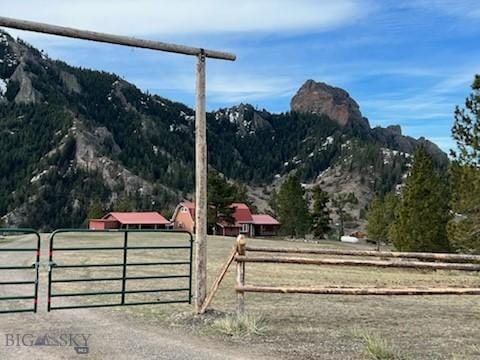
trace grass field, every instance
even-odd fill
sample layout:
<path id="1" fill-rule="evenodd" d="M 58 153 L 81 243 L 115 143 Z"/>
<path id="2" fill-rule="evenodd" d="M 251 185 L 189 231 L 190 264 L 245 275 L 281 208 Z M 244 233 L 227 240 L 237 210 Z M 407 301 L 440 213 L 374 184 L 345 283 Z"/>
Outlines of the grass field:
<path id="1" fill-rule="evenodd" d="M 165 327 L 175 327 L 196 336 L 213 338 L 219 341 L 245 345 L 245 351 L 256 349 L 278 358 L 319 359 L 405 358 L 410 359 L 480 359 L 480 296 L 423 296 L 394 297 L 319 295 L 246 294 L 246 310 L 255 319 L 261 319 L 261 330 L 258 335 L 243 337 L 222 335 L 216 328 L 219 320 L 235 311 L 234 270 L 232 266 L 211 306 L 212 310 L 202 317 L 192 316 L 193 306 L 182 304 L 113 308 L 109 311 L 126 316 L 136 321 L 145 321 Z M 413 286 L 463 286 L 480 287 L 480 275 L 476 273 L 387 269 L 248 263 L 246 267 L 246 283 L 260 285 L 331 286 L 390 286 L 394 287 Z M 210 237 L 208 241 L 208 265 L 209 282 L 213 281 L 218 270 L 227 257 L 234 243 L 234 238 Z M 121 263 L 121 251 L 83 253 L 73 252 L 57 252 L 54 259 L 58 263 Z M 99 243 L 98 238 L 78 234 L 58 238 L 57 246 L 121 246 L 122 238 L 118 234 L 110 235 Z M 187 249 L 157 252 L 153 250 L 135 250 L 129 256 L 129 262 L 173 261 L 187 259 Z M 327 242 L 320 244 L 255 239 L 248 242 L 254 245 L 291 247 L 366 248 L 369 246 Z M 132 234 L 129 245 L 160 245 L 187 243 L 187 239 L 179 235 L 161 234 L 154 238 L 145 234 Z M 54 292 L 115 291 L 120 290 L 121 282 L 111 284 L 77 283 L 55 284 Z M 120 267 L 104 270 L 90 269 L 74 270 L 62 269 L 54 270 L 54 278 L 66 278 L 75 276 L 98 277 L 111 277 L 122 276 Z M 186 279 L 129 281 L 126 289 L 182 287 L 186 285 Z M 128 276 L 186 273 L 189 267 L 176 265 L 168 267 L 139 267 L 129 272 Z M 126 301 L 164 300 L 185 297 L 186 292 L 130 295 Z M 118 302 L 118 294 L 100 298 L 56 298 L 55 304 Z"/>

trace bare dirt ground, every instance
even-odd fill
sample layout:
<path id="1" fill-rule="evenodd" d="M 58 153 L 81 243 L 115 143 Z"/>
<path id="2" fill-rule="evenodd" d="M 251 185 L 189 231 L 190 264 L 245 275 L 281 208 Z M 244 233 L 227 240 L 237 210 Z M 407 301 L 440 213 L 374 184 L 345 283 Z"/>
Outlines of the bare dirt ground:
<path id="1" fill-rule="evenodd" d="M 341 296 L 246 294 L 247 311 L 264 319 L 267 325 L 266 335 L 241 338 L 222 335 L 212 330 L 212 322 L 235 310 L 234 271 L 230 270 L 212 305 L 213 310 L 200 319 L 192 315 L 192 307 L 187 304 L 178 304 L 98 309 L 64 310 L 45 313 L 46 270 L 42 269 L 42 290 L 38 315 L 28 314 L 0 315 L 0 359 L 38 359 L 85 358 L 85 355 L 77 355 L 72 347 L 6 347 L 4 334 L 29 332 L 38 335 L 46 333 L 72 333 L 91 334 L 88 359 L 239 359 L 243 358 L 310 359 L 364 359 L 364 345 L 355 333 L 366 332 L 380 336 L 401 352 L 404 359 L 480 359 L 480 333 L 478 329 L 480 318 L 480 297 L 470 296 L 355 297 Z M 247 264 L 246 277 L 247 284 L 312 286 L 318 285 L 367 286 L 475 286 L 480 287 L 480 276 L 476 273 L 337 267 L 327 267 L 263 264 Z M 234 238 L 211 237 L 209 241 L 209 282 L 213 281 L 214 276 L 232 248 Z M 59 257 L 58 261 L 81 263 L 111 262 L 115 255 L 99 253 L 91 255 L 68 254 L 64 259 Z M 367 247 L 362 245 L 331 243 L 319 244 L 306 244 L 281 241 L 281 246 L 306 247 Z M 58 286 L 56 292 L 93 290 L 76 284 Z M 137 260 L 153 261 L 158 256 L 150 252 L 139 252 Z M 266 246 L 277 246 L 279 241 L 258 239 L 250 242 Z M 79 236 L 64 241 L 78 244 L 86 239 Z M 96 243 L 96 239 L 87 239 L 83 245 Z M 152 274 L 154 269 L 146 269 L 141 273 Z M 99 276 L 88 271 L 85 276 Z M 143 282 L 139 287 L 153 287 Z M 8 244 L 18 246 L 22 240 Z M 102 275 L 113 276 L 110 270 Z M 80 299 L 65 299 L 76 303 Z M 101 290 L 112 289 L 104 285 Z M 95 300 L 81 300 L 90 303 Z M 54 299 L 58 305 L 60 299 Z"/>
<path id="2" fill-rule="evenodd" d="M 161 326 L 155 323 L 143 321 L 124 308 L 85 309 L 46 311 L 46 286 L 47 274 L 46 267 L 41 268 L 41 278 L 39 310 L 37 314 L 24 313 L 12 314 L 0 314 L 0 359 L 147 359 L 253 359 L 263 355 L 256 352 L 242 355 L 237 346 L 231 346 L 224 343 L 193 336 L 180 329 Z M 46 334 L 53 339 L 49 342 L 52 344 L 63 335 L 74 334 L 73 343 L 68 336 L 68 343 L 63 343 L 59 346 L 30 346 L 32 341 Z M 16 247 L 30 247 L 32 240 L 26 236 L 1 246 Z M 22 270 L 8 276 L 9 280 L 26 280 L 32 278 L 32 272 Z M 2 259 L 16 263 L 31 264 L 32 255 L 20 255 L 20 259 Z M 89 354 L 77 354 L 73 347 L 85 345 L 86 336 Z M 18 295 L 31 293 L 31 286 L 16 290 Z M 42 253 L 47 255 L 47 235 L 42 240 Z M 191 305 L 180 306 L 185 313 L 192 310 Z M 21 307 L 30 307 L 30 300 L 20 302 Z M 169 312 L 168 305 L 157 305 L 164 307 L 163 311 Z M 0 290 L 0 296 L 6 296 L 5 290 Z M 143 309 L 136 307 L 137 310 L 148 311 L 148 305 Z M 18 338 L 16 334 L 20 335 L 20 345 L 18 345 Z M 179 311 L 176 306 L 172 311 Z"/>

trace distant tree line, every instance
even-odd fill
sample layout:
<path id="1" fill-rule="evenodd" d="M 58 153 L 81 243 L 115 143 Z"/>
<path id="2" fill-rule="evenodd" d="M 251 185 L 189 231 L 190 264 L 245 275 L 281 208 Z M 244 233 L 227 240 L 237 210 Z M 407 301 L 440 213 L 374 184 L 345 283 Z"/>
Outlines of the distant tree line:
<path id="1" fill-rule="evenodd" d="M 391 194 L 376 197 L 369 206 L 367 231 L 371 239 L 389 242 L 399 250 L 408 251 L 454 251 L 480 254 L 480 76 L 476 74 L 472 87 L 472 92 L 465 102 L 465 108 L 456 107 L 452 134 L 458 148 L 451 152 L 452 160 L 447 171 L 435 167 L 432 158 L 422 146 L 415 154 L 412 167 L 400 195 Z"/>

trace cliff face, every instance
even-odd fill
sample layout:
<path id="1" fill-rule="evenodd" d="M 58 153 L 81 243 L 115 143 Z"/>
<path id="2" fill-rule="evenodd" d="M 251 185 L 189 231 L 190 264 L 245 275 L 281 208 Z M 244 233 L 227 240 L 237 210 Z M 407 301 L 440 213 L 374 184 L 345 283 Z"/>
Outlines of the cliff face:
<path id="1" fill-rule="evenodd" d="M 420 144 L 424 144 L 429 152 L 435 157 L 437 161 L 445 162 L 447 159 L 446 155 L 433 143 L 423 138 L 415 139 L 411 137 L 402 135 L 401 129 L 399 125 L 391 125 L 385 128 L 377 127 L 371 129 L 368 120 L 362 115 L 358 103 L 343 89 L 312 80 L 307 80 L 300 88 L 291 100 L 291 110 L 297 112 L 325 115 L 338 124 L 343 127 L 357 130 L 372 142 L 377 142 L 387 147 L 406 153 L 413 153 Z"/>
<path id="2" fill-rule="evenodd" d="M 369 128 L 368 120 L 363 117 L 358 104 L 346 91 L 340 88 L 331 86 L 321 82 L 316 82 L 313 80 L 307 80 L 300 88 L 291 100 L 291 111 L 318 114 L 324 114 L 339 124 L 344 127 L 359 127 L 365 130 Z"/>

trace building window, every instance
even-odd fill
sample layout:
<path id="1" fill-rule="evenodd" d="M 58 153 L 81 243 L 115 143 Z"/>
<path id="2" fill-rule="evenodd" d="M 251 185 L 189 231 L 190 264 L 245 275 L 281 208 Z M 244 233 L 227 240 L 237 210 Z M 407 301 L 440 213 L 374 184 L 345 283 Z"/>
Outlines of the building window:
<path id="1" fill-rule="evenodd" d="M 182 207 L 180 211 L 184 213 L 185 213 L 189 210 L 185 207 Z"/>
<path id="2" fill-rule="evenodd" d="M 243 233 L 247 233 L 249 230 L 249 224 L 242 224 L 242 228 L 241 228 Z"/>

